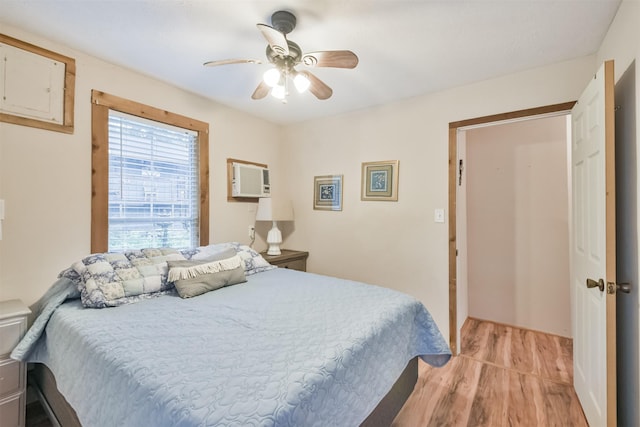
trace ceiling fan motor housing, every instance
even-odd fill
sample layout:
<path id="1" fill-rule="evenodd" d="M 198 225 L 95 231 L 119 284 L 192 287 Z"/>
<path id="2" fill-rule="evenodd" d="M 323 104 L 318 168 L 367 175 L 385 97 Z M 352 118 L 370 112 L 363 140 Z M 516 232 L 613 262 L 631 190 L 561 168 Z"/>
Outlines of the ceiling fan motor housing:
<path id="1" fill-rule="evenodd" d="M 272 27 L 284 34 L 288 34 L 295 28 L 296 24 L 296 17 L 291 13 L 287 11 L 277 11 L 272 14 L 271 20 L 272 22 Z"/>
<path id="2" fill-rule="evenodd" d="M 278 65 L 283 59 L 289 61 L 294 65 L 300 62 L 302 54 L 301 48 L 294 42 L 287 40 L 288 50 L 289 48 L 289 54 L 284 57 L 275 52 L 271 47 L 272 46 L 267 45 L 266 50 L 266 55 L 269 62 Z"/>

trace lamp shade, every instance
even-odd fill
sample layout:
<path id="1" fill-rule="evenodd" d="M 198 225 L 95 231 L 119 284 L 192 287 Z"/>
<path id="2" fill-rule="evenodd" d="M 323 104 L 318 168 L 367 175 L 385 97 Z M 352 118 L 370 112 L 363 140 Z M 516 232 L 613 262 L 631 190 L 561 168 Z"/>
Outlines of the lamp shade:
<path id="1" fill-rule="evenodd" d="M 291 201 L 272 197 L 267 198 L 261 198 L 260 197 L 256 215 L 256 221 L 293 221 L 294 217 L 293 209 Z"/>

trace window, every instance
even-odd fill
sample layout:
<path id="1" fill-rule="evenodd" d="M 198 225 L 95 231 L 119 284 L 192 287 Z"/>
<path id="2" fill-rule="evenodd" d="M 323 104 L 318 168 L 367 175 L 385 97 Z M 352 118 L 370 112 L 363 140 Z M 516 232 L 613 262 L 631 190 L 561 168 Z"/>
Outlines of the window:
<path id="1" fill-rule="evenodd" d="M 93 147 L 92 252 L 117 251 L 149 247 L 165 247 L 186 248 L 208 243 L 208 124 L 94 91 L 92 95 L 92 106 L 94 143 Z"/>
<path id="2" fill-rule="evenodd" d="M 109 178 L 108 251 L 116 251 L 144 247 L 171 247 L 182 248 L 199 246 L 198 165 L 197 132 L 146 120 L 109 109 Z"/>

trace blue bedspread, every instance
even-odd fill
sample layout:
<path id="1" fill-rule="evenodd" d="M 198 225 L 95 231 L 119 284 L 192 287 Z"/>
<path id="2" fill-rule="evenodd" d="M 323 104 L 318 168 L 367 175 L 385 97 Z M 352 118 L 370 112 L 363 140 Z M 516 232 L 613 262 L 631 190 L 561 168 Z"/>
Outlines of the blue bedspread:
<path id="1" fill-rule="evenodd" d="M 104 309 L 84 309 L 77 299 L 60 304 L 62 299 L 75 296 L 65 282 L 57 282 L 58 292 L 51 292 L 49 308 L 44 304 L 43 316 L 51 316 L 33 325 L 47 325 L 39 340 L 37 330 L 31 333 L 11 356 L 46 364 L 54 374 L 60 390 L 75 409 L 84 426 L 193 426 L 210 425 L 233 426 L 358 426 L 388 391 L 409 360 L 418 355 L 429 364 L 442 365 L 450 359 L 449 348 L 423 305 L 410 296 L 377 286 L 284 269 L 275 269 L 251 276 L 246 283 L 225 288 L 189 299 L 170 294 L 128 305 Z"/>

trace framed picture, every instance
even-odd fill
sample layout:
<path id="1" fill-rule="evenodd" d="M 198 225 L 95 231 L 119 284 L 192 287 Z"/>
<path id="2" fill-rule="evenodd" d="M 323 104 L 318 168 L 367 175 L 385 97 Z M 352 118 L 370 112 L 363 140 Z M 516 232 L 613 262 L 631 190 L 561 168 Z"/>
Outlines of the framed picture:
<path id="1" fill-rule="evenodd" d="M 314 209 L 319 210 L 323 210 L 342 211 L 342 197 L 343 175 L 326 175 L 314 177 Z"/>
<path id="2" fill-rule="evenodd" d="M 362 187 L 361 200 L 394 201 L 398 201 L 398 183 L 399 161 L 394 159 L 393 161 L 383 161 L 362 163 Z"/>

